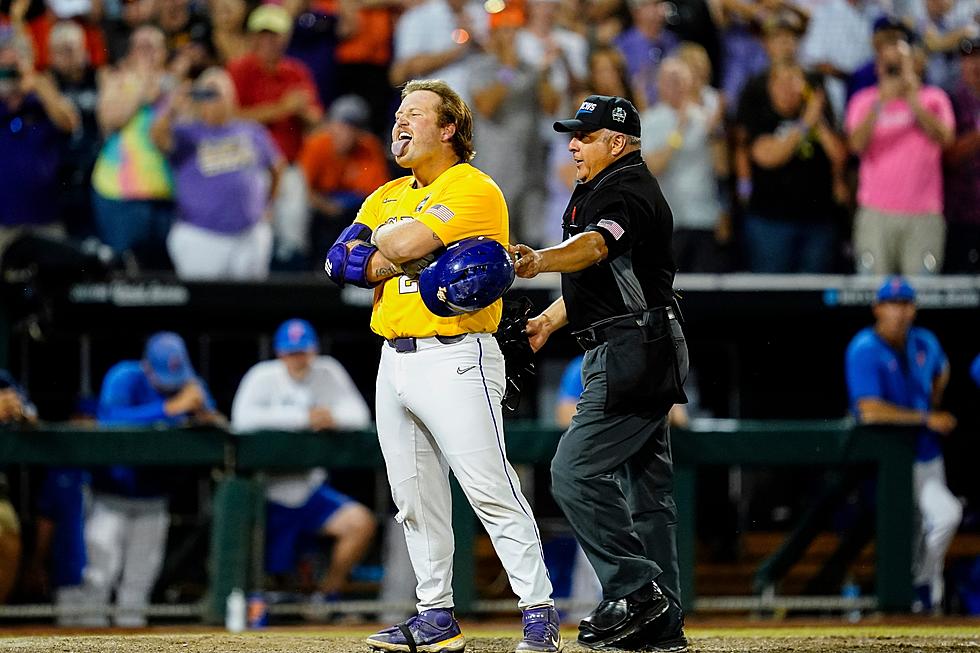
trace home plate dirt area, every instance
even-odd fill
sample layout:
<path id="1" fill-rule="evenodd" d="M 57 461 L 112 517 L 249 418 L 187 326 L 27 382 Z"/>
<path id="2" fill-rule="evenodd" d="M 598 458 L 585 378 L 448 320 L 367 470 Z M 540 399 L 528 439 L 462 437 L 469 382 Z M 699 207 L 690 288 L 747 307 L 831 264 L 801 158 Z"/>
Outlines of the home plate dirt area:
<path id="1" fill-rule="evenodd" d="M 345 628 L 278 628 L 235 634 L 195 628 L 184 631 L 157 628 L 134 632 L 96 631 L 63 634 L 55 629 L 8 628 L 0 632 L 0 651 L 15 653 L 51 652 L 62 653 L 312 653 L 370 652 L 362 640 L 373 631 L 370 627 Z M 702 626 L 692 623 L 687 630 L 693 653 L 740 651 L 767 652 L 835 652 L 896 651 L 901 652 L 980 651 L 980 619 L 965 619 L 952 622 L 913 624 L 840 625 L 839 621 L 827 620 L 796 624 L 745 621 L 722 625 L 706 623 Z M 494 626 L 469 625 L 462 623 L 467 639 L 466 651 L 473 653 L 512 653 L 520 635 L 519 629 Z M 589 650 L 574 643 L 575 629 L 563 629 L 566 653 L 583 653 Z"/>

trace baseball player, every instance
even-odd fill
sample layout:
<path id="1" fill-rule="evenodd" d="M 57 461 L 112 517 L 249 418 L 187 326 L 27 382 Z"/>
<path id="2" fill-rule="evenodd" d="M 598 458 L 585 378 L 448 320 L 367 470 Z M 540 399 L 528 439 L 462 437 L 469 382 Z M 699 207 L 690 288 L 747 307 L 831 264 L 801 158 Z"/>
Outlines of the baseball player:
<path id="1" fill-rule="evenodd" d="M 87 607 L 107 606 L 114 592 L 118 609 L 115 619 L 116 626 L 139 627 L 146 625 L 144 610 L 162 565 L 169 524 L 168 502 L 164 489 L 165 477 L 154 469 L 114 466 L 92 470 L 92 506 L 84 527 L 87 561 L 83 574 L 83 594 Z M 183 340 L 174 332 L 158 332 L 148 339 L 142 361 L 130 360 L 117 363 L 106 374 L 99 399 L 98 420 L 101 426 L 145 426 L 160 424 L 175 426 L 189 422 L 216 422 L 221 420 L 206 386 L 193 369 Z M 102 616 L 85 625 L 107 625 L 106 617 Z"/>
<path id="2" fill-rule="evenodd" d="M 941 438 L 952 432 L 956 425 L 955 416 L 938 408 L 949 379 L 949 362 L 935 335 L 924 328 L 913 326 L 916 313 L 914 288 L 902 277 L 888 277 L 878 290 L 873 307 L 875 324 L 862 330 L 853 338 L 846 351 L 846 375 L 852 412 L 864 423 L 922 425 L 913 469 L 915 501 L 921 517 L 920 538 L 916 545 L 913 568 L 917 610 L 939 609 L 944 592 L 943 569 L 945 555 L 962 518 L 962 506 L 947 487 Z"/>
<path id="3" fill-rule="evenodd" d="M 238 432 L 266 429 L 362 429 L 370 424 L 370 410 L 341 363 L 330 356 L 318 355 L 319 343 L 312 325 L 304 319 L 290 319 L 278 328 L 272 340 L 277 359 L 258 363 L 246 373 L 236 393 L 232 408 L 232 428 Z M 270 475 L 266 488 L 266 572 L 277 576 L 295 569 L 298 542 L 302 535 L 321 535 L 334 538 L 330 567 L 317 588 L 329 600 L 341 590 L 351 569 L 363 556 L 375 533 L 375 518 L 365 506 L 342 494 L 325 483 L 327 475 L 323 468 L 315 468 L 305 472 Z"/>
<path id="4" fill-rule="evenodd" d="M 502 304 L 499 300 L 482 309 L 449 317 L 437 317 L 422 303 L 415 274 L 418 260 L 455 241 L 481 235 L 506 245 L 508 238 L 508 213 L 502 194 L 492 179 L 467 163 L 472 157 L 472 113 L 455 92 L 441 80 L 410 81 L 404 88 L 392 132 L 394 160 L 413 173 L 384 185 L 367 198 L 357 217 L 328 252 L 325 269 L 333 281 L 375 288 L 371 329 L 384 338 L 376 392 L 377 429 L 390 483 L 417 580 L 418 613 L 405 623 L 379 632 L 366 639 L 371 648 L 393 651 L 463 651 L 465 640 L 453 615 L 452 566 L 454 543 L 448 471 L 452 470 L 492 540 L 523 611 L 524 636 L 517 651 L 557 652 L 561 645 L 558 621 L 535 520 L 505 451 L 501 403 L 505 387 L 504 361 L 493 333 L 501 318 Z"/>

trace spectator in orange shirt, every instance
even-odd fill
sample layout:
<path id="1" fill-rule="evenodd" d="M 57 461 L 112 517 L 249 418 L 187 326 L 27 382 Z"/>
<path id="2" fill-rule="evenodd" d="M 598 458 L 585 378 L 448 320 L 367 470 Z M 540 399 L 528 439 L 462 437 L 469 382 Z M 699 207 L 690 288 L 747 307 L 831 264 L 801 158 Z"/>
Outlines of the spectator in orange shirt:
<path id="1" fill-rule="evenodd" d="M 313 211 L 312 228 L 312 240 L 316 254 L 323 254 L 355 216 L 359 207 L 370 193 L 390 179 L 382 143 L 379 138 L 365 130 L 370 114 L 368 104 L 357 95 L 345 95 L 334 101 L 330 108 L 328 119 L 324 127 L 308 137 L 299 158 L 299 162 L 306 176 L 309 203 Z"/>
<path id="2" fill-rule="evenodd" d="M 265 124 L 289 165 L 280 179 L 279 191 L 273 206 L 273 225 L 275 238 L 274 269 L 293 269 L 304 266 L 309 252 L 309 215 L 305 180 L 297 161 L 307 129 L 317 124 L 324 114 L 310 70 L 302 62 L 284 55 L 294 23 L 292 17 L 282 6 L 267 4 L 260 6 L 250 14 L 247 25 L 251 36 L 252 49 L 249 53 L 229 63 L 228 68 L 238 94 L 241 118 Z"/>

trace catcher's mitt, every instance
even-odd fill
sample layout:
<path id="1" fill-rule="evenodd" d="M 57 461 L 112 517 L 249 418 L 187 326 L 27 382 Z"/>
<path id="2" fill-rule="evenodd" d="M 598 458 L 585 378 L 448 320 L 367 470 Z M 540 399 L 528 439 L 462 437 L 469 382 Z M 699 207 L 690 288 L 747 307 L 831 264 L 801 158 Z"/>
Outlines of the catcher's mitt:
<path id="1" fill-rule="evenodd" d="M 513 301 L 504 300 L 502 319 L 498 328 L 494 334 L 505 359 L 506 389 L 502 404 L 507 410 L 516 411 L 519 404 L 524 380 L 535 374 L 534 354 L 529 342 L 525 329 L 533 307 L 531 302 L 526 296 Z"/>

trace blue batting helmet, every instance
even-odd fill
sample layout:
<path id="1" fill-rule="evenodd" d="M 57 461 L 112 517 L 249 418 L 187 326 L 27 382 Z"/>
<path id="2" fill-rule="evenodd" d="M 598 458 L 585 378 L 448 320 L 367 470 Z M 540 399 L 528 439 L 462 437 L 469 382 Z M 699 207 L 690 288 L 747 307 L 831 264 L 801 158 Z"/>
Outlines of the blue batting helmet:
<path id="1" fill-rule="evenodd" d="M 483 236 L 461 240 L 448 246 L 445 252 L 421 272 L 418 282 L 420 294 L 427 308 L 437 316 L 450 317 L 478 310 L 489 306 L 504 294 L 514 281 L 515 273 L 512 260 L 506 248 L 498 242 Z"/>

